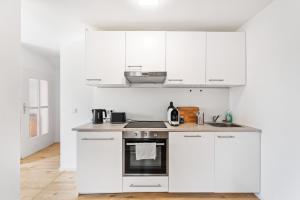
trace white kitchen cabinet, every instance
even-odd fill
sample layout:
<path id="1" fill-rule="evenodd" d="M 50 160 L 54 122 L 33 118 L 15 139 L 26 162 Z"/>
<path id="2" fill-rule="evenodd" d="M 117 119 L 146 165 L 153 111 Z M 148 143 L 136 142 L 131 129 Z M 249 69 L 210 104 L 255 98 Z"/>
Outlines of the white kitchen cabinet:
<path id="1" fill-rule="evenodd" d="M 121 85 L 126 83 L 124 75 L 125 67 L 125 32 L 119 31 L 86 31 L 86 56 L 85 61 L 86 75 L 86 79 L 88 84 L 107 85 Z"/>
<path id="2" fill-rule="evenodd" d="M 77 167 L 77 171 L 78 191 L 80 194 L 99 193 L 117 193 L 122 192 L 122 132 L 78 132 Z"/>
<path id="3" fill-rule="evenodd" d="M 166 33 L 163 31 L 130 31 L 126 33 L 126 71 L 165 71 L 165 53 Z"/>
<path id="4" fill-rule="evenodd" d="M 209 133 L 187 132 L 170 132 L 169 135 L 169 192 L 213 192 L 214 188 L 214 134 Z"/>
<path id="5" fill-rule="evenodd" d="M 260 133 L 216 133 L 215 142 L 215 192 L 226 193 L 255 193 L 260 191 Z"/>
<path id="6" fill-rule="evenodd" d="M 246 59 L 245 36 L 245 32 L 207 32 L 207 51 L 206 74 L 206 84 L 209 86 L 225 86 L 246 85 Z"/>
<path id="7" fill-rule="evenodd" d="M 177 85 L 175 84 L 194 85 L 205 85 L 206 46 L 206 32 L 167 32 L 166 62 L 167 75 L 167 79 L 166 84 Z"/>

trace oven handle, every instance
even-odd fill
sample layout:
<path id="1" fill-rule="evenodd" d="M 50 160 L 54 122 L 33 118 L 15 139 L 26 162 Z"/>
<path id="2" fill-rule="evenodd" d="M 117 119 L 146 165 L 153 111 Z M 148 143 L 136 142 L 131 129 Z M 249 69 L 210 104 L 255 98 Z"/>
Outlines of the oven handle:
<path id="1" fill-rule="evenodd" d="M 136 185 L 132 184 L 128 187 L 162 187 L 162 185 L 161 184 L 153 185 Z"/>
<path id="2" fill-rule="evenodd" d="M 134 146 L 139 143 L 126 143 L 127 146 Z M 166 144 L 164 143 L 156 143 L 156 146 L 164 146 Z"/>

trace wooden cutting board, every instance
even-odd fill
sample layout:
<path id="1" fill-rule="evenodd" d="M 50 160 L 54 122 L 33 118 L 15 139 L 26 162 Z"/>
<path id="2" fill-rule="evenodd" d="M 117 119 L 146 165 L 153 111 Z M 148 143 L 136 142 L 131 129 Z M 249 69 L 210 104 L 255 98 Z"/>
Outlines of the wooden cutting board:
<path id="1" fill-rule="evenodd" d="M 182 116 L 184 118 L 184 122 L 187 123 L 197 123 L 197 117 L 196 113 L 200 111 L 199 107 L 180 107 L 176 108 L 178 109 L 180 116 Z"/>

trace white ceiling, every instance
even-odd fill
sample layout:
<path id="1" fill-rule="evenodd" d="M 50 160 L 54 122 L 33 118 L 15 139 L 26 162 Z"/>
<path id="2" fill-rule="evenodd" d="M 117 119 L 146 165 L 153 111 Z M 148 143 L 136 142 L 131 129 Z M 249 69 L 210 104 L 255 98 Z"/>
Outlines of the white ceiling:
<path id="1" fill-rule="evenodd" d="M 159 5 L 152 7 L 142 7 L 136 2 L 139 0 L 22 0 L 22 42 L 44 49 L 48 49 L 52 56 L 54 50 L 58 54 L 60 45 L 71 38 L 75 38 L 80 32 L 84 30 L 85 25 L 94 26 L 106 29 L 154 29 L 177 30 L 207 30 L 228 31 L 235 30 L 261 10 L 273 0 L 159 0 Z"/>

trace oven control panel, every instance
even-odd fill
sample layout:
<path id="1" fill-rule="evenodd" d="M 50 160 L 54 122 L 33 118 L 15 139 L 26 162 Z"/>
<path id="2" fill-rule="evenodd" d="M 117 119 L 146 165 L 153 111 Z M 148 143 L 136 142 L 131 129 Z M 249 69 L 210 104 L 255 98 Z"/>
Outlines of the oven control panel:
<path id="1" fill-rule="evenodd" d="M 162 131 L 124 131 L 123 134 L 123 138 L 168 138 L 168 132 Z"/>

